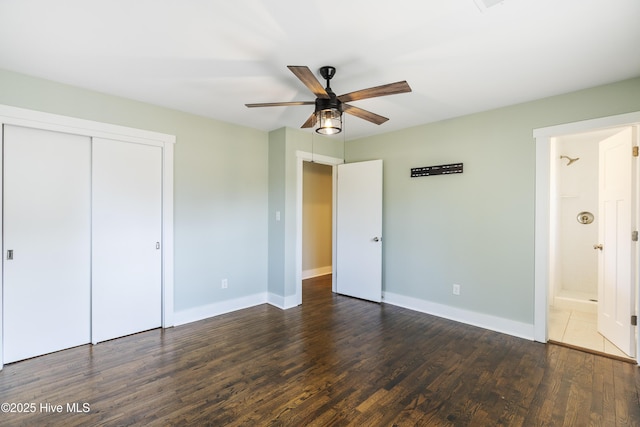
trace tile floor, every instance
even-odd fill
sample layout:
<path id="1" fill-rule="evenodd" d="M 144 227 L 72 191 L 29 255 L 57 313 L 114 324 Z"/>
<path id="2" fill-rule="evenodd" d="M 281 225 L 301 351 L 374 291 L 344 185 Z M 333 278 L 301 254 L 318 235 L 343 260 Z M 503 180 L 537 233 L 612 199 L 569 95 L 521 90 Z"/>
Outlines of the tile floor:
<path id="1" fill-rule="evenodd" d="M 552 306 L 549 309 L 548 333 L 549 339 L 560 342 L 613 355 L 629 358 L 630 357 L 623 352 L 597 332 L 597 314 L 568 309 L 559 308 Z"/>

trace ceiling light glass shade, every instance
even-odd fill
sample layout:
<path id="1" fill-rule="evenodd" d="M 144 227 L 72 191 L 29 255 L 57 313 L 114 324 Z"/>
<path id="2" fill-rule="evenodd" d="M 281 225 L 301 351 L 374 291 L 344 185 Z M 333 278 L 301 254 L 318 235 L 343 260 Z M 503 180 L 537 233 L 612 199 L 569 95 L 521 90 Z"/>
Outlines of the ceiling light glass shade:
<path id="1" fill-rule="evenodd" d="M 336 108 L 327 109 L 321 110 L 317 113 L 317 119 L 319 126 L 316 130 L 317 133 L 325 135 L 331 135 L 336 134 L 341 132 L 342 126 L 342 118 L 340 110 Z"/>

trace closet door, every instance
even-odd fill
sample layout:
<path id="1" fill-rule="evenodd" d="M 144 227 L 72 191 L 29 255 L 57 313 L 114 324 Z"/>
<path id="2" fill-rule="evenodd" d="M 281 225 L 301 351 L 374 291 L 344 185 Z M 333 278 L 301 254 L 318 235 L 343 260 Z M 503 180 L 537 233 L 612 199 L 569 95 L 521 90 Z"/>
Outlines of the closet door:
<path id="1" fill-rule="evenodd" d="M 162 153 L 161 147 L 94 138 L 92 153 L 92 342 L 96 343 L 102 341 L 154 328 L 161 326 L 162 278 L 161 271 Z"/>
<path id="2" fill-rule="evenodd" d="M 90 138 L 76 135 L 5 125 L 4 130 L 4 207 L 3 218 L 4 222 L 3 257 L 4 363 L 11 362 L 90 342 Z"/>

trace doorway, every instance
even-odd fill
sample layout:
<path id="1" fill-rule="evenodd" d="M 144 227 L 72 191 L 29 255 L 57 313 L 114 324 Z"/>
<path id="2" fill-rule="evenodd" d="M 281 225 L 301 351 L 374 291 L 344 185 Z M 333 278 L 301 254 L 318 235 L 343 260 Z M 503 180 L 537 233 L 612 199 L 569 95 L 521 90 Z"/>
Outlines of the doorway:
<path id="1" fill-rule="evenodd" d="M 296 196 L 295 200 L 296 208 L 295 214 L 296 222 L 296 242 L 295 269 L 296 275 L 295 280 L 296 286 L 295 301 L 295 305 L 302 305 L 303 255 L 303 190 L 304 164 L 308 162 L 326 166 L 331 169 L 331 218 L 332 223 L 331 228 L 331 253 L 332 267 L 336 258 L 336 207 L 337 165 L 344 163 L 344 159 L 321 155 L 303 151 L 296 151 Z M 335 275 L 332 275 L 331 286 L 333 292 L 336 292 L 336 288 Z"/>
<path id="2" fill-rule="evenodd" d="M 624 352 L 598 331 L 598 306 L 602 304 L 598 296 L 599 264 L 599 253 L 597 247 L 602 219 L 599 214 L 599 147 L 602 141 L 623 131 L 626 128 L 612 128 L 556 137 L 551 142 L 551 216 L 550 231 L 553 239 L 549 290 L 549 315 L 548 334 L 550 341 L 626 358 L 632 357 Z"/>
<path id="3" fill-rule="evenodd" d="M 302 225 L 302 279 L 305 280 L 330 275 L 332 271 L 332 242 L 333 182 L 332 178 L 333 166 L 314 162 L 303 161 Z"/>
<path id="4" fill-rule="evenodd" d="M 537 129 L 533 133 L 536 144 L 536 194 L 535 227 L 535 298 L 534 321 L 534 340 L 541 342 L 549 341 L 550 307 L 564 297 L 569 300 L 567 291 L 563 294 L 555 286 L 559 280 L 558 254 L 561 250 L 558 245 L 559 233 L 558 226 L 559 199 L 554 176 L 558 168 L 565 168 L 567 172 L 578 163 L 568 164 L 571 160 L 566 158 L 560 159 L 560 155 L 565 155 L 557 150 L 556 141 L 563 136 L 591 133 L 597 131 L 609 132 L 616 128 L 629 127 L 635 130 L 633 145 L 638 145 L 638 128 L 640 124 L 640 112 L 625 114 Z M 631 263 L 632 269 L 632 297 L 629 303 L 633 308 L 633 314 L 637 313 L 638 299 L 637 284 L 638 258 L 633 256 Z M 637 185 L 632 185 L 634 198 L 631 221 L 637 228 L 638 220 L 637 198 L 638 190 Z M 637 355 L 637 327 L 632 327 L 634 339 L 633 347 Z M 581 302 L 582 308 L 590 306 Z M 572 219 L 577 221 L 577 214 Z M 571 159 L 577 157 L 568 155 Z M 590 295 L 588 290 L 585 295 Z M 588 301 L 593 304 L 598 302 Z M 593 244 L 589 247 L 593 250 Z"/>
<path id="5" fill-rule="evenodd" d="M 343 160 L 299 151 L 297 155 L 296 228 L 296 292 L 295 299 L 296 305 L 302 304 L 302 284 L 303 166 L 304 160 L 332 166 L 332 232 L 332 263 L 331 288 L 334 293 L 338 292 L 338 274 L 340 278 L 340 294 L 365 299 L 380 303 L 382 291 L 382 160 L 373 160 L 353 163 L 346 165 Z M 350 224 L 355 227 L 347 226 L 349 230 L 356 231 L 340 234 L 343 238 L 338 242 L 338 224 Z M 341 199 L 341 213 L 338 215 L 338 192 Z M 341 170 L 341 185 L 338 186 L 338 170 Z M 359 222 L 358 218 L 367 218 Z M 341 246 L 340 253 L 337 246 Z"/>

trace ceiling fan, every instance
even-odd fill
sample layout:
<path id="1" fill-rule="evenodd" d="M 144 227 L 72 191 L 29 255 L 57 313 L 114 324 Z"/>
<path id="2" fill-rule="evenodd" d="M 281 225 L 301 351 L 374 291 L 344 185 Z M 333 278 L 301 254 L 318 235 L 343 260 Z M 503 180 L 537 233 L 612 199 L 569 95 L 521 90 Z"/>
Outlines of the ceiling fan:
<path id="1" fill-rule="evenodd" d="M 295 106 L 302 105 L 315 105 L 315 110 L 300 128 L 312 128 L 319 122 L 316 132 L 327 135 L 339 133 L 342 129 L 342 111 L 378 125 L 386 122 L 388 118 L 351 105 L 346 102 L 402 93 L 411 92 L 411 88 L 406 81 L 402 81 L 364 89 L 337 96 L 330 87 L 330 81 L 334 76 L 336 71 L 335 67 L 329 66 L 320 67 L 320 74 L 326 81 L 326 88 L 319 82 L 307 66 L 287 66 L 316 97 L 315 101 L 299 101 L 244 104 L 249 107 Z"/>

